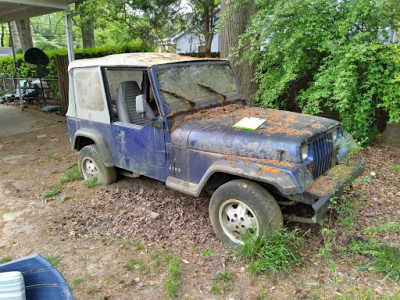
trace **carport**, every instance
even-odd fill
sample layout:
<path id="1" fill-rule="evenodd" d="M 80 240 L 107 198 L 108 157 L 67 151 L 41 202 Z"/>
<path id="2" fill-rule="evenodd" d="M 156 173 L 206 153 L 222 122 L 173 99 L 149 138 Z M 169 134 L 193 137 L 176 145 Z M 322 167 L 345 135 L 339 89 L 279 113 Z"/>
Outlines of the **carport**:
<path id="1" fill-rule="evenodd" d="M 68 4 L 76 2 L 76 0 L 12 0 L 14 1 L 6 0 L 0 0 L 0 23 L 4 23 L 7 22 L 9 27 L 9 32 L 11 32 L 11 22 L 14 21 L 47 14 L 59 11 L 64 11 L 68 57 L 69 63 L 74 59 L 74 55 L 71 25 L 71 16 L 68 11 Z M 19 95 L 22 95 L 20 84 L 19 69 L 17 64 L 16 51 L 11 34 L 11 46 L 13 50 L 13 55 L 16 68 L 17 86 L 19 91 Z M 20 96 L 20 106 L 23 111 L 23 97 Z"/>

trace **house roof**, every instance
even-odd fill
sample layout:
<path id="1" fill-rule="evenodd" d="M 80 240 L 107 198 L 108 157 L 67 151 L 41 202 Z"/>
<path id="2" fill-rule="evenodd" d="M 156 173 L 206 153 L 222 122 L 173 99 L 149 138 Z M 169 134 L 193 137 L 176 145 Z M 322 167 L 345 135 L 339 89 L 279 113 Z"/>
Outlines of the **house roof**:
<path id="1" fill-rule="evenodd" d="M 169 53 L 125 53 L 123 54 L 115 54 L 99 58 L 86 59 L 82 59 L 76 60 L 70 63 L 69 69 L 80 67 L 101 66 L 126 66 L 147 67 L 164 64 L 182 62 L 190 61 L 194 61 L 215 60 L 211 58 L 196 58 L 188 56 L 182 56 L 177 54 Z"/>
<path id="2" fill-rule="evenodd" d="M 12 54 L 12 48 L 10 47 L 0 47 L 0 57 L 9 56 L 13 55 Z"/>

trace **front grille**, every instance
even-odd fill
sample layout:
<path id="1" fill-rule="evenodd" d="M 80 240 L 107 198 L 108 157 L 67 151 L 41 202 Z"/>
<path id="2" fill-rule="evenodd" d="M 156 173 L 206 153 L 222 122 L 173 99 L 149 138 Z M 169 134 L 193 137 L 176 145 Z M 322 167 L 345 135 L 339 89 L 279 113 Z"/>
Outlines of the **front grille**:
<path id="1" fill-rule="evenodd" d="M 314 166 L 312 172 L 313 178 L 316 179 L 331 168 L 332 164 L 333 155 L 334 149 L 334 145 L 332 141 L 332 133 L 326 133 L 318 139 L 312 142 L 312 146 Z"/>

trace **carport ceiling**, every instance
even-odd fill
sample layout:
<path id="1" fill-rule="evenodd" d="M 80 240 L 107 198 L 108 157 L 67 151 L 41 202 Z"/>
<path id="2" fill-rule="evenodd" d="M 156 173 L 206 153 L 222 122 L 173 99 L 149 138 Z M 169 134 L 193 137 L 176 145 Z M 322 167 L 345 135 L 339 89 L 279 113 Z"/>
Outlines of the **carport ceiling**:
<path id="1" fill-rule="evenodd" d="M 12 1 L 8 0 L 0 0 L 0 23 L 9 22 L 17 20 L 22 19 L 43 15 L 62 10 L 68 10 L 68 4 L 76 2 L 76 0 L 16 0 Z"/>

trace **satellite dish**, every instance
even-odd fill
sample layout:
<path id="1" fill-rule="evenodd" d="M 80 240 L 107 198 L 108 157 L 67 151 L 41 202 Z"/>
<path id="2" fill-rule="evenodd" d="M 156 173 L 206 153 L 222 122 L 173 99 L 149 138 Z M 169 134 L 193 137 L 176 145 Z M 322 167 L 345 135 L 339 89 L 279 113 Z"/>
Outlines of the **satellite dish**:
<path id="1" fill-rule="evenodd" d="M 37 65 L 47 65 L 49 62 L 49 60 L 47 56 L 41 49 L 37 48 L 30 48 L 25 52 L 24 57 L 26 62 Z"/>

